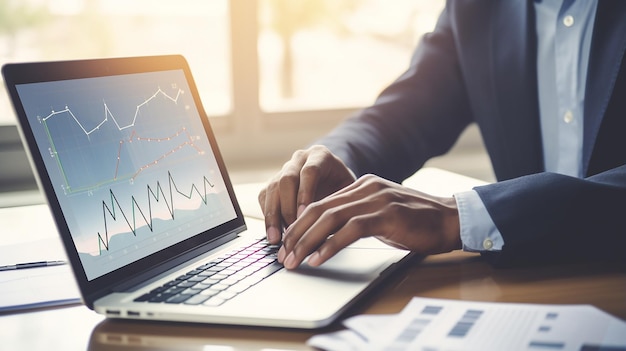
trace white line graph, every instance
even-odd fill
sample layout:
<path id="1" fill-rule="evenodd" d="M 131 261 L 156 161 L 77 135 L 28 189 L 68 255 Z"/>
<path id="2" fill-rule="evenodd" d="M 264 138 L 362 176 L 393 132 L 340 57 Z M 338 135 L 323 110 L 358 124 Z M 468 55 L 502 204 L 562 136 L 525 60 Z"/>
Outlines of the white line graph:
<path id="1" fill-rule="evenodd" d="M 63 110 L 53 111 L 48 115 L 42 119 L 44 123 L 49 119 L 55 116 L 66 113 L 70 115 L 73 120 L 75 121 L 85 134 L 88 137 L 94 132 L 98 130 L 104 124 L 109 121 L 109 115 L 119 130 L 121 131 L 125 129 L 134 127 L 141 108 L 157 97 L 158 95 L 162 95 L 166 98 L 177 104 L 180 95 L 184 93 L 183 89 L 178 89 L 176 96 L 172 97 L 166 93 L 159 87 L 155 93 L 143 102 L 136 106 L 135 113 L 131 123 L 125 126 L 121 126 L 105 102 L 103 100 L 104 110 L 104 119 L 93 128 L 88 131 L 82 123 L 81 123 L 68 106 L 66 106 Z"/>
<path id="2" fill-rule="evenodd" d="M 85 122 L 83 115 L 90 112 L 75 112 L 70 109 L 71 104 L 67 104 L 63 110 L 53 111 L 44 118 L 39 117 L 48 137 L 50 144 L 49 153 L 55 159 L 64 179 L 64 191 L 71 193 L 86 191 L 90 191 L 110 182 L 128 178 L 133 179 L 141 172 L 179 151 L 185 146 L 192 146 L 200 155 L 204 152 L 194 144 L 194 139 L 182 125 L 182 129 L 187 137 L 180 145 L 172 146 L 168 143 L 181 134 L 179 133 L 165 137 L 150 137 L 150 132 L 134 130 L 141 125 L 142 110 L 157 98 L 176 107 L 185 91 L 172 84 L 172 92 L 168 93 L 158 87 L 154 93 L 137 105 L 129 104 L 125 106 L 135 109 L 133 116 L 128 108 L 121 121 L 131 121 L 121 123 L 119 109 L 115 116 L 103 98 L 104 116 L 93 128 L 87 125 L 95 122 Z M 118 178 L 121 165 L 122 157 L 121 153 L 123 144 L 135 141 L 155 141 L 164 145 L 148 150 L 143 149 L 127 148 L 131 152 L 140 152 L 134 156 L 125 155 L 126 167 L 122 176 Z M 59 129 L 62 137 L 66 131 L 67 123 L 75 123 L 83 133 L 77 132 L 73 142 L 73 147 L 60 143 L 61 149 L 57 148 L 55 137 L 59 135 Z M 158 120 L 163 112 L 161 108 L 151 113 L 150 128 L 156 126 L 168 128 L 170 122 L 162 121 L 154 124 L 154 120 Z M 73 160 L 88 155 L 94 159 L 100 160 L 98 165 L 92 165 L 86 168 L 82 165 L 77 165 Z M 99 134 L 95 132 L 101 130 L 105 143 L 91 144 L 92 138 Z M 117 154 L 114 171 L 109 172 L 107 160 Z M 58 119 L 65 121 L 61 126 L 57 125 L 57 131 L 50 130 L 49 125 Z M 122 132 L 129 129 L 130 136 L 119 135 L 115 133 L 108 134 L 115 130 Z M 96 105 L 96 110 L 90 113 L 98 118 L 98 110 L 102 112 Z M 103 126 L 108 122 L 113 122 L 116 127 Z M 77 141 L 84 138 L 87 143 Z M 133 166 L 137 169 L 127 169 Z M 98 168 L 99 172 L 93 171 Z"/>

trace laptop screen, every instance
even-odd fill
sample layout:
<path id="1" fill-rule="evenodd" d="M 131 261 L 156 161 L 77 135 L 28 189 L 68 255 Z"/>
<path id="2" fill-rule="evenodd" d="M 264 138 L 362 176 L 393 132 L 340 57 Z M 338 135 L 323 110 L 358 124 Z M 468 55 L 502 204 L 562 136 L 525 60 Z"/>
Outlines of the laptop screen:
<path id="1" fill-rule="evenodd" d="M 199 111 L 183 69 L 16 84 L 16 89 L 58 202 L 88 281 L 92 280 L 236 218 L 237 214 L 218 164 Z"/>

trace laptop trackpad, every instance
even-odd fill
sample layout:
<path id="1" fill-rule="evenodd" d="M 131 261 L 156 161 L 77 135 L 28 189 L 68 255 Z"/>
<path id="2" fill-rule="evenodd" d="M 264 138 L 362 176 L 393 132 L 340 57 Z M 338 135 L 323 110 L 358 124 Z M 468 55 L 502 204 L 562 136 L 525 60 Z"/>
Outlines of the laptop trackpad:
<path id="1" fill-rule="evenodd" d="M 374 249 L 366 248 L 350 247 L 340 251 L 330 259 L 318 267 L 312 267 L 306 264 L 306 259 L 303 264 L 294 271 L 300 274 L 354 282 L 371 280 L 379 275 L 388 265 L 392 261 L 396 260 L 401 255 L 402 251 L 388 248 L 384 249 Z"/>
<path id="2" fill-rule="evenodd" d="M 317 327 L 325 325 L 340 313 L 390 266 L 402 259 L 408 252 L 389 248 L 363 248 L 351 247 L 343 250 L 319 267 L 310 267 L 305 263 L 293 271 L 282 270 L 267 278 L 267 284 L 258 284 L 250 289 L 250 294 L 244 293 L 232 304 L 226 303 L 220 309 L 224 314 L 233 310 L 244 311 L 253 318 L 271 318 L 271 323 L 282 324 L 287 323 L 295 327 Z M 265 300 L 269 303 L 258 303 Z"/>

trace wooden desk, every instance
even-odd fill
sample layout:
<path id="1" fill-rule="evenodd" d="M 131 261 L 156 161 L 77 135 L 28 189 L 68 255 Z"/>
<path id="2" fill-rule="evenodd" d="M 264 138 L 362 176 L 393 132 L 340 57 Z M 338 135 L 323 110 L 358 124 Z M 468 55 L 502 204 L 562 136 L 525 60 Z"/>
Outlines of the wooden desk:
<path id="1" fill-rule="evenodd" d="M 528 269 L 504 270 L 493 269 L 476 255 L 462 252 L 453 253 L 430 257 L 422 262 L 417 262 L 391 278 L 387 283 L 350 311 L 348 315 L 366 313 L 370 314 L 397 313 L 415 296 L 482 301 L 564 304 L 592 304 L 622 319 L 626 319 L 626 272 L 605 265 L 583 266 L 570 265 Z M 6 315 L 0 315 L 0 349 L 15 350 L 155 350 L 258 350 L 262 349 L 285 350 L 310 350 L 304 342 L 316 332 L 324 332 L 341 328 L 340 322 L 320 331 L 309 331 L 154 322 L 107 320 L 82 306 Z"/>

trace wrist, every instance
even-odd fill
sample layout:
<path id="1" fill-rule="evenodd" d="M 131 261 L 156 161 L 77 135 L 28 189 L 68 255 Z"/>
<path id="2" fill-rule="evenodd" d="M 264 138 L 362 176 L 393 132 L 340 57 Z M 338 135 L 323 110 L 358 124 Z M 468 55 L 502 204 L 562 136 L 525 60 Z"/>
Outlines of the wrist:
<path id="1" fill-rule="evenodd" d="M 459 212 L 455 198 L 451 197 L 449 198 L 443 198 L 442 203 L 444 207 L 443 234 L 445 242 L 444 247 L 445 252 L 462 249 L 463 245 L 461 240 Z"/>

